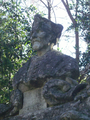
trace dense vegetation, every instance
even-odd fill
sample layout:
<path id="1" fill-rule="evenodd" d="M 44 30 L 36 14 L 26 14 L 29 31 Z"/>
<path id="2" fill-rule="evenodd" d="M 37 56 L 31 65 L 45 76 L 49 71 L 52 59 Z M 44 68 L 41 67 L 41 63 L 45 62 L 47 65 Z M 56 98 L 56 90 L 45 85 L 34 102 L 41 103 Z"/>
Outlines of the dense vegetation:
<path id="1" fill-rule="evenodd" d="M 80 66 L 81 71 L 80 80 L 81 80 L 85 79 L 83 80 L 90 79 L 90 1 L 88 0 L 80 0 L 78 4 L 78 8 L 79 6 L 78 11 L 78 18 L 77 16 L 79 30 L 81 31 L 81 35 L 83 38 L 83 39 L 87 44 L 87 48 L 86 52 L 83 53 L 81 58 L 80 61 L 79 68 Z"/>
<path id="2" fill-rule="evenodd" d="M 17 70 L 21 67 L 24 62 L 28 60 L 34 53 L 32 50 L 30 38 L 30 34 L 31 26 L 34 14 L 38 13 L 37 9 L 32 5 L 28 6 L 30 7 L 22 6 L 23 5 L 19 2 L 13 2 L 13 0 L 9 0 L 9 2 L 0 2 L 0 103 L 8 103 L 9 101 L 10 92 L 12 91 L 12 79 Z"/>

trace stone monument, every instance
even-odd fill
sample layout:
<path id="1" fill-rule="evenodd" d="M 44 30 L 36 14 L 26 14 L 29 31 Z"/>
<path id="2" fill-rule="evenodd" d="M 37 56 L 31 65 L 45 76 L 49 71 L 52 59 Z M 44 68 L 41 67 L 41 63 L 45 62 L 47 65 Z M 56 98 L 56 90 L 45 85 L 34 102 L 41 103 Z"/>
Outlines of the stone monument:
<path id="1" fill-rule="evenodd" d="M 35 15 L 31 33 L 30 39 L 32 42 L 32 47 L 34 51 L 37 51 L 37 55 L 34 56 L 29 59 L 19 70 L 15 75 L 13 79 L 13 83 L 12 84 L 14 89 L 11 94 L 11 105 L 8 107 L 6 106 L 7 109 L 2 109 L 5 108 L 4 104 L 0 113 L 1 114 L 1 118 L 5 120 L 58 120 L 90 120 L 90 96 L 90 86 L 88 81 L 88 83 L 78 84 L 79 69 L 78 66 L 77 61 L 73 58 L 53 49 L 53 45 L 55 45 L 60 37 L 63 29 L 63 26 L 60 24 L 56 24 L 45 18 L 44 18 L 37 14 L 38 15 Z"/>

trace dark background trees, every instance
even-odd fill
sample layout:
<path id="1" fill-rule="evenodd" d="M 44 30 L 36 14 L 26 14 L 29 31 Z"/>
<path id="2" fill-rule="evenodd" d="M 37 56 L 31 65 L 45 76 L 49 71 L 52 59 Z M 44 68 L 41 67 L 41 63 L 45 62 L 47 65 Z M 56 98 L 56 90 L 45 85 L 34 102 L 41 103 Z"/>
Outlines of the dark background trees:
<path id="1" fill-rule="evenodd" d="M 25 62 L 35 53 L 32 50 L 30 38 L 30 34 L 31 26 L 34 14 L 38 13 L 37 9 L 32 5 L 31 5 L 28 7 L 27 8 L 24 4 L 24 7 L 22 7 L 21 2 L 15 2 L 12 0 L 7 1 L 9 2 L 3 2 L 5 1 L 0 2 L 0 103 L 8 103 L 9 101 L 9 97 L 10 93 L 12 90 L 12 79 L 14 75 L 22 65 Z"/>
<path id="2" fill-rule="evenodd" d="M 78 12 L 79 12 L 78 20 L 80 21 L 79 24 L 81 30 L 81 34 L 83 38 L 83 39 L 87 44 L 87 48 L 86 52 L 83 53 L 80 59 L 80 64 L 79 64 L 81 71 L 80 80 L 85 79 L 90 79 L 90 1 L 88 0 L 80 0 L 80 7 L 79 5 L 80 8 Z"/>
<path id="3" fill-rule="evenodd" d="M 79 82 L 83 81 L 81 80 L 86 80 L 90 75 L 90 1 L 88 0 L 71 0 L 73 1 L 65 0 L 61 0 L 67 12 L 70 19 L 71 19 L 72 23 L 68 30 L 73 30 L 74 28 L 75 34 L 75 39 L 76 43 L 75 41 L 76 46 L 75 44 L 76 54 L 76 60 L 78 61 L 80 72 Z M 87 44 L 87 48 L 86 53 L 85 51 L 82 55 L 80 52 L 79 47 L 80 47 L 79 45 L 80 37 L 84 38 L 83 39 L 83 42 L 84 40 Z"/>

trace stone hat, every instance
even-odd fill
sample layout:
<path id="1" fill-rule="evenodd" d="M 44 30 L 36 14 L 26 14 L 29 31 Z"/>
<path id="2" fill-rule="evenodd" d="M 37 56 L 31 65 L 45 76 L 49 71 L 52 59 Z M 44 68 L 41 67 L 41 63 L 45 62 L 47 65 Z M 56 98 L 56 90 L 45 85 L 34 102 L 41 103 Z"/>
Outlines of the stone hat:
<path id="1" fill-rule="evenodd" d="M 34 21 L 32 27 L 32 31 L 34 31 L 38 29 L 38 30 L 42 30 L 43 32 L 43 29 L 46 33 L 51 34 L 52 33 L 54 37 L 54 39 L 53 37 L 51 42 L 50 40 L 50 43 L 54 42 L 52 43 L 56 44 L 56 39 L 59 38 L 60 38 L 62 30 L 63 30 L 63 26 L 60 24 L 56 24 L 49 20 L 43 17 L 40 16 L 42 15 L 36 14 L 34 17 Z"/>

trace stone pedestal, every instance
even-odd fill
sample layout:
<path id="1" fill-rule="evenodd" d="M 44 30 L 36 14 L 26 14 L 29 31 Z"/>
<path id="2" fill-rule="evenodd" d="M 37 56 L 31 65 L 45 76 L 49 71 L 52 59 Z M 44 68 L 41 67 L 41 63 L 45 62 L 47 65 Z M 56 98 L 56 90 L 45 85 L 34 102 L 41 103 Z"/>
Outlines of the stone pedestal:
<path id="1" fill-rule="evenodd" d="M 32 90 L 25 92 L 24 91 L 23 98 L 23 107 L 19 112 L 19 114 L 22 114 L 30 112 L 34 112 L 38 110 L 43 109 L 47 107 L 45 100 L 43 97 L 42 92 L 42 88 L 37 88 L 39 89 Z"/>

